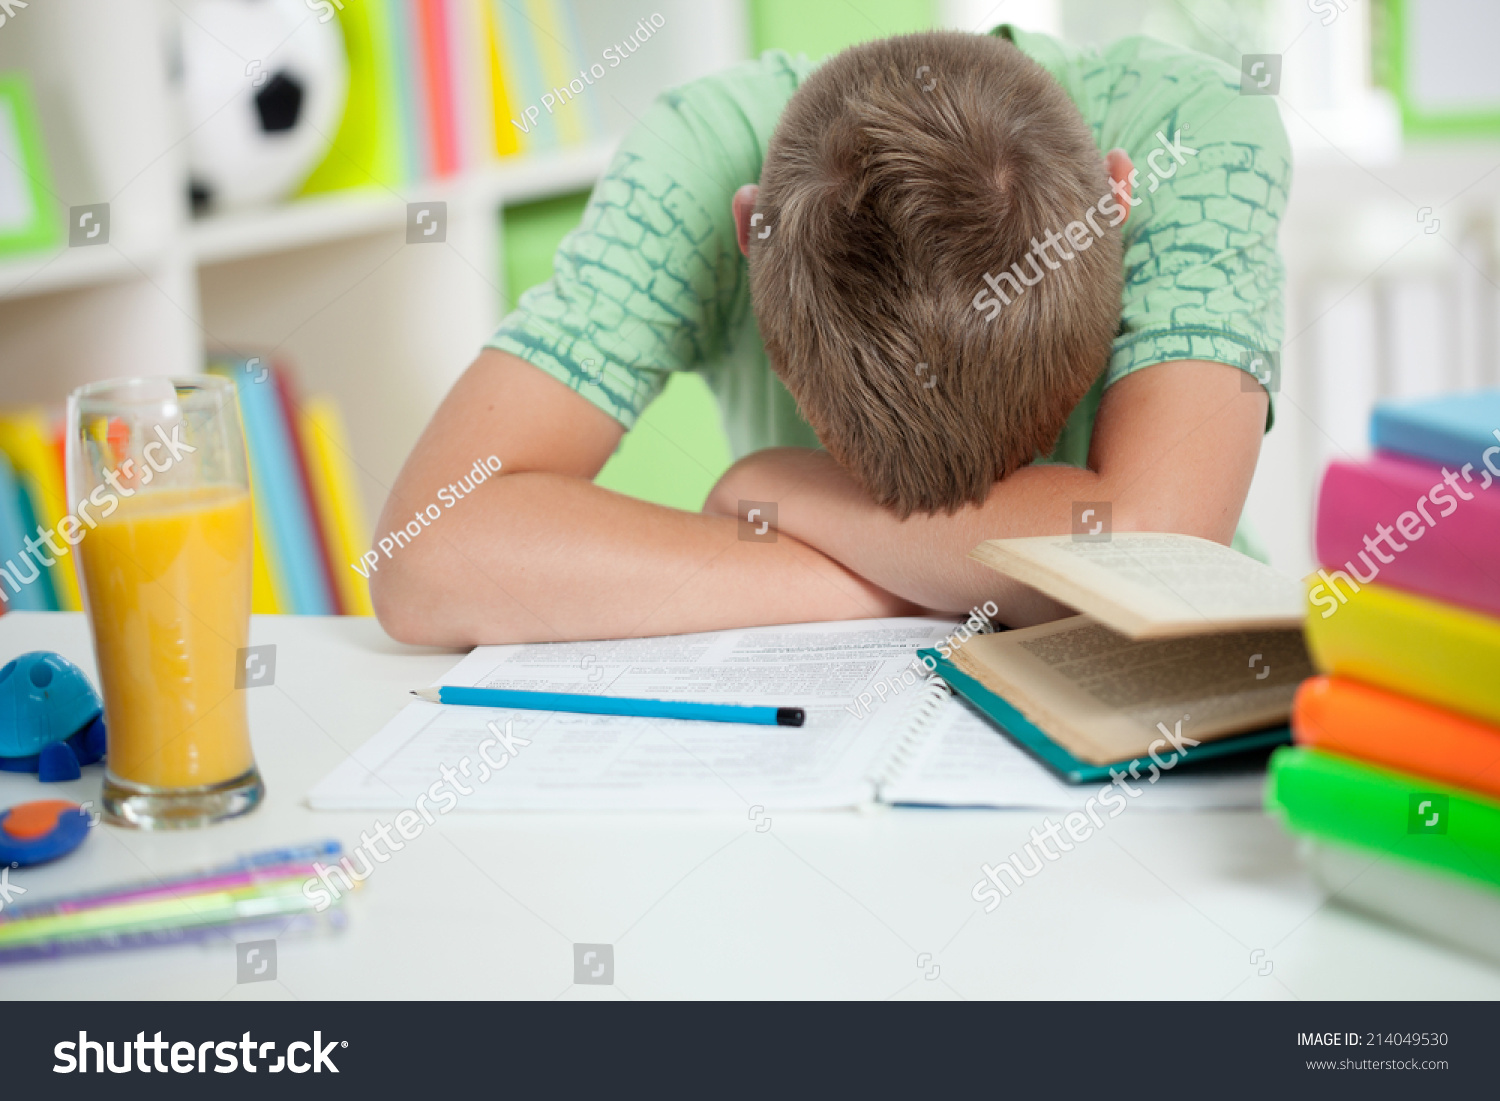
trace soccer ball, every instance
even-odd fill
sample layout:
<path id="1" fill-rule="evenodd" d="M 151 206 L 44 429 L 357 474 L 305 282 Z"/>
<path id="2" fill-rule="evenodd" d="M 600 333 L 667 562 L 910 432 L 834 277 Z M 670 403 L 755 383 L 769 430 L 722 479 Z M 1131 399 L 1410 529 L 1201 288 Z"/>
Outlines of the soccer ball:
<path id="1" fill-rule="evenodd" d="M 185 116 L 187 158 L 194 204 L 196 208 L 235 209 L 271 202 L 294 192 L 326 154 L 342 117 L 350 77 L 338 21 L 321 21 L 317 9 L 301 0 L 185 0 L 179 4 L 180 87 Z"/>

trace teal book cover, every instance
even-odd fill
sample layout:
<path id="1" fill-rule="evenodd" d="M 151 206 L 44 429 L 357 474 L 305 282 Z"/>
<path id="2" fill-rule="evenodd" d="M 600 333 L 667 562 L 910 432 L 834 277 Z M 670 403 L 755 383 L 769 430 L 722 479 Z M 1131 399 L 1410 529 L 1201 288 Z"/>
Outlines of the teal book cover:
<path id="1" fill-rule="evenodd" d="M 1080 760 L 1029 720 L 1013 705 L 964 672 L 935 649 L 923 649 L 917 654 L 959 694 L 972 704 L 1014 741 L 1068 782 L 1077 784 L 1112 780 L 1112 774 L 1129 774 L 1132 778 L 1149 776 L 1163 770 L 1149 757 L 1140 757 L 1099 765 Z M 1290 726 L 1283 725 L 1220 738 L 1183 749 L 1180 764 L 1198 766 L 1208 763 L 1292 743 Z M 1164 759 L 1173 760 L 1168 751 L 1163 752 Z"/>

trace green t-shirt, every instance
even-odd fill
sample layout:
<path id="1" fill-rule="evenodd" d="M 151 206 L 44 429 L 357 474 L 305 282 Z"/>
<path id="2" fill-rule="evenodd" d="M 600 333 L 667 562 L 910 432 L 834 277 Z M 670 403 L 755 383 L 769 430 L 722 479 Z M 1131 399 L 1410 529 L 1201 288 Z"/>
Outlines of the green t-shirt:
<path id="1" fill-rule="evenodd" d="M 818 440 L 768 363 L 750 303 L 748 266 L 738 248 L 730 201 L 738 186 L 759 180 L 766 149 L 786 103 L 816 65 L 775 50 L 662 95 L 628 134 L 593 194 L 581 223 L 558 248 L 552 280 L 525 293 L 488 346 L 514 354 L 559 379 L 629 428 L 675 371 L 697 371 L 717 396 L 735 456 L 773 445 L 818 447 Z M 1239 94 L 1238 73 L 1212 58 L 1145 37 L 1124 38 L 1102 51 L 1074 48 L 1048 36 L 999 27 L 1020 49 L 1048 70 L 1080 109 L 1101 152 L 1124 147 L 1138 170 L 1135 205 L 1126 224 L 1121 322 L 1108 367 L 1071 417 L 1049 459 L 1085 467 L 1094 418 L 1103 389 L 1135 370 L 1171 360 L 1206 359 L 1257 371 L 1281 342 L 1283 269 L 1275 240 L 1289 185 L 1291 155 L 1273 99 Z"/>

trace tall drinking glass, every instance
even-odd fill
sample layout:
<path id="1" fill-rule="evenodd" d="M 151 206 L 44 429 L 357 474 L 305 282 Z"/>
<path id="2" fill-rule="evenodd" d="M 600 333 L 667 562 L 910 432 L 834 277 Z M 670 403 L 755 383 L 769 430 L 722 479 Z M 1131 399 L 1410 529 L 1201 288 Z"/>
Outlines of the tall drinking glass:
<path id="1" fill-rule="evenodd" d="M 252 521 L 245 452 L 233 382 L 205 375 L 191 378 L 114 380 L 81 387 L 69 396 L 66 442 L 68 495 L 77 521 L 64 536 L 76 545 L 103 693 L 108 746 L 103 805 L 108 821 L 145 828 L 190 828 L 246 813 L 259 803 L 265 790 L 251 751 L 244 688 L 236 686 L 248 641 L 251 588 Z"/>

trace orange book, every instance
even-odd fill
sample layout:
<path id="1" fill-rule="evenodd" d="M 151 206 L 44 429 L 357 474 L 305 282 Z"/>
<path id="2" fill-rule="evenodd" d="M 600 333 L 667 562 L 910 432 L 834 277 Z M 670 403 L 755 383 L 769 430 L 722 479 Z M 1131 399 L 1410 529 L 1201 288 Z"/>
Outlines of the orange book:
<path id="1" fill-rule="evenodd" d="M 1345 678 L 1322 676 L 1305 680 L 1294 699 L 1292 723 L 1295 742 L 1400 771 L 1416 774 L 1500 799 L 1500 728 L 1438 707 Z"/>

